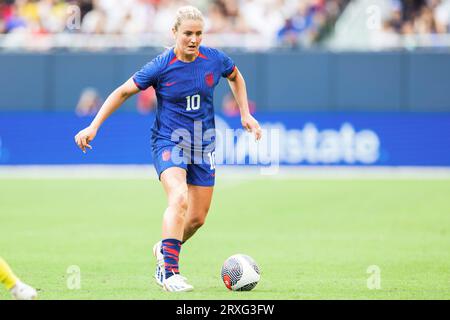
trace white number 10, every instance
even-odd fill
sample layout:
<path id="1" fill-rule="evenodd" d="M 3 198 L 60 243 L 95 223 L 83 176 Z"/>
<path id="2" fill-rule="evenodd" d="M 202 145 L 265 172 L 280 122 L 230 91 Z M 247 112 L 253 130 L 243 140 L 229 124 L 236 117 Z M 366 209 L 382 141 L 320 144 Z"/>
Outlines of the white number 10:
<path id="1" fill-rule="evenodd" d="M 216 155 L 214 150 L 213 152 L 209 152 L 208 155 L 210 162 L 210 170 L 214 170 L 216 166 Z"/>
<path id="2" fill-rule="evenodd" d="M 186 111 L 197 110 L 200 108 L 200 95 L 198 94 L 196 95 L 186 97 L 187 103 Z"/>

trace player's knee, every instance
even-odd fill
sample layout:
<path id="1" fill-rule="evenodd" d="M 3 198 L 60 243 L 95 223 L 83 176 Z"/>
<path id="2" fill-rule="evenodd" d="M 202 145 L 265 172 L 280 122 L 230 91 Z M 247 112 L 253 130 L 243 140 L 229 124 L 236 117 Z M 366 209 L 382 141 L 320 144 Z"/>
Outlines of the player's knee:
<path id="1" fill-rule="evenodd" d="M 192 218 L 189 222 L 190 224 L 192 229 L 198 229 L 204 225 L 205 221 L 205 217 L 194 217 L 196 218 Z"/>
<path id="2" fill-rule="evenodd" d="M 175 207 L 180 210 L 185 211 L 187 210 L 188 206 L 188 201 L 187 192 L 180 192 L 182 193 L 178 193 L 172 196 L 169 202 L 169 205 Z"/>

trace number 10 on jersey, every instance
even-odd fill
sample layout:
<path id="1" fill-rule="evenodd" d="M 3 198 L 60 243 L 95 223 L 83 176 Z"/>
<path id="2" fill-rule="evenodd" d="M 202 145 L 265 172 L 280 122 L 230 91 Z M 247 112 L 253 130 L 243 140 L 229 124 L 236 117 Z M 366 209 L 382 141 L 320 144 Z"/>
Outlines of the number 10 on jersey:
<path id="1" fill-rule="evenodd" d="M 215 170 L 216 166 L 216 155 L 214 150 L 213 152 L 209 152 L 208 155 L 210 162 L 210 170 Z"/>
<path id="2" fill-rule="evenodd" d="M 200 107 L 200 95 L 198 94 L 195 95 L 186 97 L 187 103 L 186 111 L 198 110 Z"/>

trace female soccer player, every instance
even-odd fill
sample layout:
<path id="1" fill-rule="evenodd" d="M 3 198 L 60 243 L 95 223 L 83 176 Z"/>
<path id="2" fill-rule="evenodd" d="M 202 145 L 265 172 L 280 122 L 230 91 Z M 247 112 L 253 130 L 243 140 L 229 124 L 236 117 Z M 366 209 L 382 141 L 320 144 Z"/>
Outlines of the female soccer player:
<path id="1" fill-rule="evenodd" d="M 190 291 L 194 288 L 179 273 L 178 263 L 181 246 L 203 225 L 211 203 L 215 178 L 214 147 L 214 121 L 213 92 L 221 77 L 226 77 L 240 109 L 242 126 L 248 131 L 254 133 L 257 140 L 261 139 L 261 129 L 258 123 L 249 112 L 245 81 L 232 60 L 220 50 L 200 45 L 202 40 L 204 21 L 202 14 L 196 7 L 186 6 L 178 10 L 172 31 L 175 39 L 175 46 L 165 51 L 150 62 L 109 96 L 90 125 L 75 136 L 75 141 L 85 154 L 87 148 L 92 149 L 90 143 L 95 137 L 101 124 L 127 99 L 141 90 L 153 86 L 156 92 L 158 103 L 155 122 L 152 131 L 152 153 L 156 170 L 167 196 L 168 204 L 163 216 L 162 231 L 162 240 L 154 245 L 153 252 L 157 260 L 157 264 L 155 276 L 157 283 L 167 291 Z"/>
<path id="2" fill-rule="evenodd" d="M 0 281 L 6 288 L 6 289 L 10 291 L 13 297 L 17 300 L 32 300 L 37 298 L 37 293 L 35 289 L 19 280 L 19 279 L 13 272 L 10 267 L 2 257 L 0 257 Z"/>

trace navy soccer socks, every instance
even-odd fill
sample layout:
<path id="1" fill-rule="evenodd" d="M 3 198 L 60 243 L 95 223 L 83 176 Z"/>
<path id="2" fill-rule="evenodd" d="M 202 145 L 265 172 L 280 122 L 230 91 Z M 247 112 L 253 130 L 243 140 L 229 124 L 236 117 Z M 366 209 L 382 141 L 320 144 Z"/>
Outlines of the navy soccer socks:
<path id="1" fill-rule="evenodd" d="M 162 251 L 164 256 L 165 278 L 167 279 L 175 274 L 179 274 L 179 256 L 181 248 L 181 241 L 176 239 L 163 239 L 162 242 Z"/>

